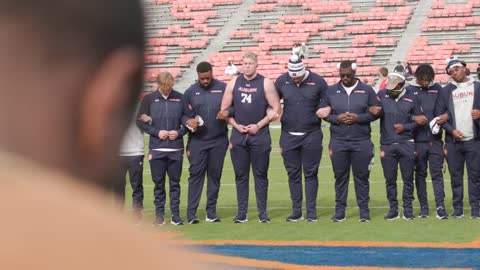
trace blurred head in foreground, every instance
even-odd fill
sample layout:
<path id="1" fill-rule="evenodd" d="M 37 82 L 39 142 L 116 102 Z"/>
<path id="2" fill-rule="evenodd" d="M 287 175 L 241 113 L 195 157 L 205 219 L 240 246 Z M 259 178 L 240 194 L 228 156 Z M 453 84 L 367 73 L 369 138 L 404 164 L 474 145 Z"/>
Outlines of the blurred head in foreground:
<path id="1" fill-rule="evenodd" d="M 104 0 L 100 1 L 70 0 L 1 0 L 0 5 L 0 87 L 1 94 L 0 105 L 0 150 L 20 156 L 48 168 L 59 169 L 81 178 L 106 186 L 111 177 L 120 140 L 132 113 L 135 100 L 142 86 L 144 37 L 143 30 L 143 14 L 138 0 Z"/>

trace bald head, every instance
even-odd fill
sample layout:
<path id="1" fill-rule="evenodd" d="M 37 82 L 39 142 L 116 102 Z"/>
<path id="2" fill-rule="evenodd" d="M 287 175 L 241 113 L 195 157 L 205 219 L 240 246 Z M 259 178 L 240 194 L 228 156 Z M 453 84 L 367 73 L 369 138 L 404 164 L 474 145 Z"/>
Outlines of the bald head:
<path id="1" fill-rule="evenodd" d="M 0 150 L 13 152 L 50 167 L 56 167 L 99 182 L 112 171 L 113 158 L 132 111 L 134 102 L 142 86 L 144 37 L 143 26 L 143 17 L 140 1 L 134 0 L 1 0 L 0 5 L 0 77 L 0 94 L 4 97 L 0 101 L 0 125 L 4 127 L 0 133 Z"/>

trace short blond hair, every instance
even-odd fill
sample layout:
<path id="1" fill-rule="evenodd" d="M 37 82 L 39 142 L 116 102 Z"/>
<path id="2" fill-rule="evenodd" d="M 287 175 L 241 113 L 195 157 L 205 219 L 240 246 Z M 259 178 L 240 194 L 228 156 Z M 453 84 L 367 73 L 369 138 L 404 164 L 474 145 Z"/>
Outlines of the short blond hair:
<path id="1" fill-rule="evenodd" d="M 254 52 L 248 51 L 250 52 L 246 52 L 243 56 L 243 59 L 251 59 L 255 61 L 256 62 L 258 62 L 258 58 L 257 54 L 254 53 Z"/>
<path id="2" fill-rule="evenodd" d="M 159 87 L 159 88 L 167 90 L 172 88 L 175 82 L 175 80 L 171 73 L 167 72 L 160 72 L 157 76 L 157 83 Z"/>

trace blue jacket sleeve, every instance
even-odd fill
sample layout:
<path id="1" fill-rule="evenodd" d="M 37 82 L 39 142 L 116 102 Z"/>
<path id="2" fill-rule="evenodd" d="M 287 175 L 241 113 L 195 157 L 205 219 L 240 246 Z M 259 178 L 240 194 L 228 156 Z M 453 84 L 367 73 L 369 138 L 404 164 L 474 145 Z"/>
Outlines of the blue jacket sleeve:
<path id="1" fill-rule="evenodd" d="M 182 116 L 181 121 L 182 125 L 186 126 L 186 121 L 195 117 L 195 113 L 192 108 L 190 102 L 190 93 L 188 90 L 184 93 L 182 104 L 183 102 L 183 108 L 184 112 Z"/>
<path id="2" fill-rule="evenodd" d="M 442 125 L 442 127 L 449 135 L 453 131 L 453 127 L 451 123 L 451 119 L 452 115 L 451 114 L 448 110 L 448 103 L 450 92 L 449 90 L 444 88 L 441 92 L 440 90 L 437 98 L 434 110 L 434 113 L 435 117 L 439 116 L 445 113 L 448 113 L 449 119 L 449 120 Z"/>
<path id="3" fill-rule="evenodd" d="M 325 94 L 321 94 L 323 95 L 318 107 L 320 108 L 324 108 L 330 106 L 331 106 L 330 99 L 327 90 L 325 90 Z M 333 113 L 333 109 L 331 112 L 324 120 L 332 124 L 338 124 L 337 119 L 337 115 Z"/>
<path id="4" fill-rule="evenodd" d="M 148 94 L 142 101 L 137 115 L 137 119 L 136 123 L 140 130 L 150 135 L 151 136 L 158 138 L 158 135 L 160 130 L 152 125 L 145 123 L 142 121 L 138 120 L 142 114 L 144 114 L 150 116 L 150 110 L 151 98 L 148 97 Z"/>
<path id="5" fill-rule="evenodd" d="M 406 131 L 413 131 L 419 127 L 419 125 L 414 121 L 413 117 L 415 116 L 422 115 L 423 113 L 420 105 L 417 98 L 414 98 L 413 101 L 413 105 L 411 110 L 410 111 L 410 112 L 412 116 L 406 124 L 404 124 L 404 127 Z"/>
<path id="6" fill-rule="evenodd" d="M 369 112 L 367 107 L 367 111 L 358 115 L 358 123 L 368 123 L 373 121 L 377 119 L 377 117 Z M 377 97 L 373 89 L 369 89 L 368 98 L 368 107 L 375 106 L 379 105 L 378 104 Z"/>
<path id="7" fill-rule="evenodd" d="M 403 124 L 405 131 L 413 131 L 418 128 L 418 124 L 414 121 L 410 121 L 412 122 L 408 122 L 404 124 Z"/>

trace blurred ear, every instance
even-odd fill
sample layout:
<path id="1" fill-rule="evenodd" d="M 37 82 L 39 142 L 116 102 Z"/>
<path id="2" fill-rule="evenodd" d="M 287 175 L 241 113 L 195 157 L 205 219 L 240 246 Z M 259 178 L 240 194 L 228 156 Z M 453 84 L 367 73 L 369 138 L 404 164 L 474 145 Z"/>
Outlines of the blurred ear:
<path id="1" fill-rule="evenodd" d="M 87 162 L 93 162 L 91 165 L 100 167 L 99 169 L 117 155 L 117 151 L 125 130 L 131 117 L 135 100 L 141 90 L 136 88 L 140 88 L 141 73 L 143 61 L 141 53 L 137 50 L 130 48 L 118 50 L 108 56 L 93 74 L 91 79 L 86 84 L 78 104 L 79 116 L 77 144 L 80 157 L 87 160 L 81 160 L 86 163 L 83 169 L 90 169 Z"/>

